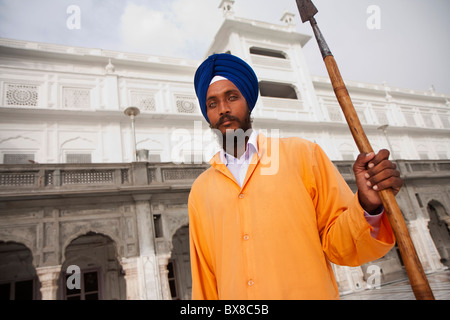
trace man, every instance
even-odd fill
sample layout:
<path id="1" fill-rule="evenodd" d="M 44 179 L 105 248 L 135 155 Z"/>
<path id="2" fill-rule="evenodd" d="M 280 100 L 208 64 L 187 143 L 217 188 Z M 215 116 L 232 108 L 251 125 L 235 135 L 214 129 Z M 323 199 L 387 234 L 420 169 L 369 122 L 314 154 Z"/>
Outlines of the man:
<path id="1" fill-rule="evenodd" d="M 360 154 L 353 167 L 359 192 L 353 194 L 332 163 L 317 144 L 298 138 L 274 139 L 252 131 L 250 117 L 258 96 L 258 80 L 250 66 L 239 58 L 228 54 L 214 54 L 202 63 L 196 73 L 194 82 L 202 113 L 213 130 L 222 133 L 224 150 L 217 153 L 210 162 L 212 166 L 197 178 L 192 187 L 189 199 L 190 243 L 193 288 L 192 299 L 339 299 L 339 294 L 330 262 L 341 265 L 356 266 L 380 258 L 393 247 L 395 239 L 376 190 L 392 188 L 396 194 L 402 185 L 399 173 L 388 159 L 389 152 L 383 150 L 376 154 Z M 235 130 L 251 131 L 244 139 L 243 147 L 226 141 Z M 264 169 L 274 164 L 267 157 L 277 151 L 277 170 L 265 174 Z"/>

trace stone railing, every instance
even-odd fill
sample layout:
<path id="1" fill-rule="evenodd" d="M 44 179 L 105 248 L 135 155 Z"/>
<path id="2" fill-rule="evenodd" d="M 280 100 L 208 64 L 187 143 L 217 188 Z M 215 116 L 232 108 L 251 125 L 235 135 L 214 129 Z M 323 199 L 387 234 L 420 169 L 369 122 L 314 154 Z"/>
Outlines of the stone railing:
<path id="1" fill-rule="evenodd" d="M 71 190 L 76 190 L 88 193 L 91 190 L 104 190 L 111 189 L 118 190 L 136 187 L 148 186 L 153 188 L 176 185 L 177 187 L 184 186 L 188 188 L 199 175 L 208 168 L 209 164 L 184 164 L 176 165 L 172 163 L 160 163 L 136 162 L 134 163 L 112 164 L 41 164 L 19 165 L 0 165 L 0 196 L 47 191 L 54 193 L 59 191 L 64 192 Z"/>
<path id="2" fill-rule="evenodd" d="M 420 160 L 414 161 L 398 160 L 397 163 L 401 172 L 402 176 L 409 179 L 425 178 L 427 177 L 431 178 L 433 177 L 450 178 L 450 160 Z M 449 182 L 450 185 L 450 179 Z"/>
<path id="3" fill-rule="evenodd" d="M 208 168 L 210 164 L 185 164 L 163 163 L 133 162 L 135 163 L 105 164 L 41 164 L 19 165 L 0 165 L 0 195 L 29 192 L 48 191 L 88 190 L 99 189 L 113 189 L 117 190 L 138 187 L 148 186 L 154 188 L 172 186 L 188 188 L 199 175 Z M 398 160 L 397 163 L 404 178 L 409 179 L 436 176 L 444 178 L 450 178 L 450 160 Z M 354 161 L 335 161 L 334 164 L 347 182 L 353 183 L 354 179 L 352 167 Z"/>

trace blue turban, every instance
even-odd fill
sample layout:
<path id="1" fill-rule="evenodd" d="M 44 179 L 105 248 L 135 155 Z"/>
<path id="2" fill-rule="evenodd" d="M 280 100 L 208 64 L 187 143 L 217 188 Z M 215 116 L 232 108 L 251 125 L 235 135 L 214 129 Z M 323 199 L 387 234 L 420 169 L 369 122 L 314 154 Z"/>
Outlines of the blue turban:
<path id="1" fill-rule="evenodd" d="M 239 90 L 246 100 L 251 113 L 256 103 L 258 97 L 259 89 L 257 76 L 251 67 L 246 62 L 239 58 L 230 54 L 220 53 L 222 54 L 214 54 L 210 56 L 200 65 L 195 74 L 194 83 L 196 94 L 199 101 L 200 107 L 203 115 L 209 124 L 209 120 L 207 116 L 206 99 L 207 91 L 211 81 L 216 76 L 221 76 L 231 81 Z"/>

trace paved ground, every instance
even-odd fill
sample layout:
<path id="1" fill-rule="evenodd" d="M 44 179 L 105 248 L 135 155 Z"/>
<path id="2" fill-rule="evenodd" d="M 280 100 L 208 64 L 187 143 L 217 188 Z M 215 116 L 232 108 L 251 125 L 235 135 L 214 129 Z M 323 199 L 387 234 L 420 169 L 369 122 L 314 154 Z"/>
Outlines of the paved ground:
<path id="1" fill-rule="evenodd" d="M 407 280 L 397 282 L 384 285 L 379 289 L 366 290 L 341 296 L 341 300 L 416 300 L 410 286 L 408 280 Z M 427 277 L 436 300 L 450 300 L 450 270 L 437 273 L 428 274 Z"/>

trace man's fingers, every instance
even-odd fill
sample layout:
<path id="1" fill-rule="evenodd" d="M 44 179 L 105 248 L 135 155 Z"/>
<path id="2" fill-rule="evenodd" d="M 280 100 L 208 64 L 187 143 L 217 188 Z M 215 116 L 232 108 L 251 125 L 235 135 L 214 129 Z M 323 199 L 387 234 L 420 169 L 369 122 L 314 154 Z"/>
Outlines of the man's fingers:
<path id="1" fill-rule="evenodd" d="M 402 180 L 399 178 L 400 174 L 398 170 L 392 169 L 386 169 L 372 176 L 367 177 L 367 186 L 377 191 L 389 188 L 399 189 L 402 185 Z"/>
<path id="2" fill-rule="evenodd" d="M 382 160 L 382 161 L 378 163 L 375 165 L 373 161 L 369 161 L 371 162 L 369 163 L 367 173 L 370 177 L 375 175 L 385 170 L 395 170 L 396 168 L 396 164 L 388 160 Z"/>
<path id="3" fill-rule="evenodd" d="M 359 154 L 355 162 L 353 167 L 354 171 L 356 170 L 360 171 L 368 169 L 367 168 L 367 164 L 375 157 L 375 153 L 371 152 L 372 153 L 365 154 L 363 153 Z"/>
<path id="4" fill-rule="evenodd" d="M 382 149 L 376 154 L 372 152 L 365 154 L 363 153 L 359 154 L 354 164 L 355 168 L 362 168 L 366 169 L 369 168 L 369 169 L 376 166 L 381 162 L 388 159 L 390 154 L 388 150 L 384 149 Z"/>
<path id="5" fill-rule="evenodd" d="M 388 160 L 390 153 L 389 151 L 385 149 L 381 149 L 373 158 L 368 165 L 369 170 L 372 167 L 376 166 L 380 163 L 386 160 Z"/>

